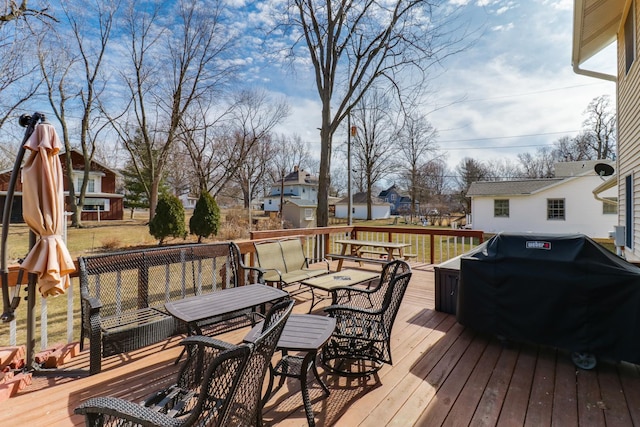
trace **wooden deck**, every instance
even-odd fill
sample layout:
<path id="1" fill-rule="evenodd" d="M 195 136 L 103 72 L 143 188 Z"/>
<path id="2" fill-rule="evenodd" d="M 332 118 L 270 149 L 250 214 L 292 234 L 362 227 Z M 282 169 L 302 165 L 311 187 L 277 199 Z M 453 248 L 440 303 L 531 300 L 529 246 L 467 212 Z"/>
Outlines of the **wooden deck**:
<path id="1" fill-rule="evenodd" d="M 311 394 L 318 426 L 495 426 L 640 426 L 640 371 L 635 364 L 599 362 L 598 367 L 591 371 L 576 370 L 565 351 L 527 345 L 503 346 L 491 337 L 480 335 L 457 324 L 454 316 L 434 311 L 434 273 L 428 265 L 414 265 L 414 274 L 393 330 L 393 366 L 386 366 L 375 376 L 368 379 L 349 379 L 321 373 L 332 393 L 327 399 L 321 399 L 321 388 L 312 382 Z M 32 385 L 15 397 L 0 404 L 0 426 L 64 426 L 83 425 L 83 418 L 73 415 L 73 409 L 83 400 L 96 395 L 112 395 L 138 401 L 170 380 L 176 368 L 173 362 L 180 352 L 179 337 L 143 350 L 108 358 L 103 364 L 103 373 L 90 377 L 74 378 L 68 375 L 37 375 Z M 289 379 L 284 387 L 271 398 L 265 407 L 264 420 L 266 426 L 305 426 L 306 421 L 297 381 Z M 227 341 L 239 342 L 248 329 L 244 328 L 219 336 Z M 88 357 L 84 353 L 65 367 L 87 369 Z M 295 312 L 307 312 L 310 302 L 302 293 Z"/>

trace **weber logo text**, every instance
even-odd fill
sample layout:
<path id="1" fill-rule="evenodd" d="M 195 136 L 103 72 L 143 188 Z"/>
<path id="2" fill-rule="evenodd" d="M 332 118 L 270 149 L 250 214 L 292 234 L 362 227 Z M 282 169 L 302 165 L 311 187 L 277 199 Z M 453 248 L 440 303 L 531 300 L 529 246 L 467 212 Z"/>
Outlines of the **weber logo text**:
<path id="1" fill-rule="evenodd" d="M 551 244 L 550 242 L 542 241 L 527 241 L 526 244 L 526 248 L 529 249 L 539 249 L 550 250 L 551 248 Z"/>

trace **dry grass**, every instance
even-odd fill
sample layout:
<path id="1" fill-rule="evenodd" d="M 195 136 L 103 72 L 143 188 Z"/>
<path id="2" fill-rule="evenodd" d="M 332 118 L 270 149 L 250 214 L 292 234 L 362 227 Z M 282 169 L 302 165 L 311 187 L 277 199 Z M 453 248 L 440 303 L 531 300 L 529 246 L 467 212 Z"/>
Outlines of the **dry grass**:
<path id="1" fill-rule="evenodd" d="M 158 242 L 150 235 L 147 223 L 149 213 L 139 212 L 131 219 L 119 221 L 85 222 L 81 229 L 67 228 L 67 246 L 73 258 L 85 255 L 119 250 L 146 245 L 154 245 Z M 46 299 L 48 319 L 48 329 L 49 345 L 59 342 L 66 342 L 66 320 L 67 300 L 66 296 Z M 224 222 L 218 235 L 212 239 L 204 239 L 208 241 L 248 238 L 248 218 L 243 218 L 241 210 L 226 212 L 222 212 Z M 29 228 L 24 224 L 11 224 L 7 242 L 7 253 L 10 265 L 27 256 L 29 245 Z M 18 337 L 17 344 L 25 343 L 27 308 L 27 302 L 22 300 L 16 312 Z M 80 338 L 80 309 L 77 279 L 73 279 L 73 284 L 76 295 L 74 299 L 74 341 Z M 10 345 L 9 324 L 0 323 L 0 346 Z M 196 236 L 188 235 L 186 239 L 169 239 L 164 243 L 171 244 L 197 242 Z M 37 298 L 35 310 L 39 329 L 43 298 Z M 27 294 L 23 286 L 21 293 L 22 298 Z M 189 214 L 186 219 L 188 228 Z M 38 329 L 36 335 L 41 336 Z"/>

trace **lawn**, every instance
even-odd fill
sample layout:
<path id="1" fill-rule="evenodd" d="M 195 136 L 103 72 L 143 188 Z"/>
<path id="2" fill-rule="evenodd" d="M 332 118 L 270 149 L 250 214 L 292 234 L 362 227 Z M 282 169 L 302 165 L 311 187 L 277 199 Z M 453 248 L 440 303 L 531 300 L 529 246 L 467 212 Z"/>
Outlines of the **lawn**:
<path id="1" fill-rule="evenodd" d="M 133 219 L 118 221 L 88 222 L 81 229 L 69 228 L 67 232 L 68 247 L 73 258 L 80 256 L 141 246 L 155 245 L 157 241 L 149 234 L 146 213 L 142 212 L 135 215 Z M 49 345 L 58 342 L 66 342 L 66 314 L 67 298 L 62 296 L 47 299 L 48 329 Z M 224 224 L 216 240 L 234 240 L 245 239 L 249 237 L 246 211 L 239 210 L 223 211 Z M 28 249 L 28 226 L 21 224 L 12 224 L 9 231 L 8 246 L 8 255 L 10 260 L 14 261 L 26 256 Z M 26 342 L 26 301 L 22 300 L 17 312 L 18 344 Z M 73 319 L 77 323 L 74 328 L 75 340 L 79 340 L 80 306 L 77 291 L 74 300 L 74 314 Z M 9 324 L 0 323 L 0 346 L 9 345 Z M 390 226 L 392 221 L 387 219 L 372 221 L 358 221 L 355 225 Z M 195 236 L 189 236 L 185 239 L 168 239 L 167 244 L 196 242 Z M 38 298 L 36 304 L 36 313 L 39 323 L 43 298 Z M 400 220 L 397 228 L 415 227 Z M 423 247 L 424 241 L 416 250 L 421 253 L 428 251 L 428 247 Z M 616 250 L 610 242 L 601 241 L 610 250 Z M 77 279 L 74 279 L 74 289 L 78 291 Z M 22 296 L 26 295 L 26 290 L 22 289 Z M 36 336 L 41 336 L 37 330 Z"/>

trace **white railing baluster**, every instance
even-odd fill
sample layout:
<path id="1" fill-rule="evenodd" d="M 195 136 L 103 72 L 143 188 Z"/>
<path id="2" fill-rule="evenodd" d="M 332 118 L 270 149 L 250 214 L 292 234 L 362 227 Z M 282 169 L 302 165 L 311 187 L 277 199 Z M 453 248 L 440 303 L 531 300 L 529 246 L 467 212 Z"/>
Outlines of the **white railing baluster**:
<path id="1" fill-rule="evenodd" d="M 10 343 L 8 343 L 12 346 L 16 346 L 17 340 L 17 320 L 15 317 L 10 323 L 9 327 L 10 329 Z"/>
<path id="2" fill-rule="evenodd" d="M 46 298 L 41 298 L 41 321 L 40 325 L 41 339 L 41 349 L 46 349 L 48 346 L 48 307 Z"/>
<path id="3" fill-rule="evenodd" d="M 74 296 L 74 292 L 73 281 L 67 291 L 67 342 L 69 343 L 73 341 L 73 310 Z"/>

